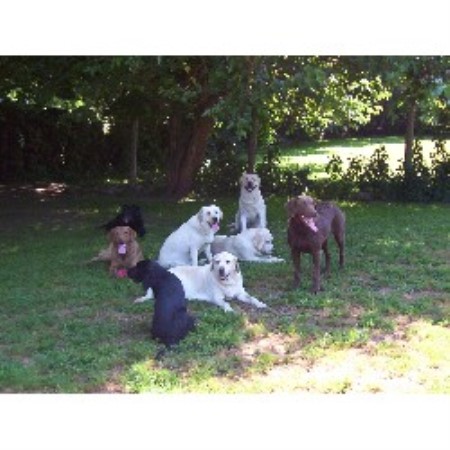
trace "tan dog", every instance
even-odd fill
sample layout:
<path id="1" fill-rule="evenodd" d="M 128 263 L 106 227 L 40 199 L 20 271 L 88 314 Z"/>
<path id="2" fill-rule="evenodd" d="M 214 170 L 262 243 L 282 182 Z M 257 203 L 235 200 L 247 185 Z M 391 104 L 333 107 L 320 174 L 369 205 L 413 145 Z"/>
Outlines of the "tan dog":
<path id="1" fill-rule="evenodd" d="M 291 253 L 294 266 L 294 286 L 298 287 L 300 283 L 301 253 L 308 253 L 312 254 L 313 261 L 312 292 L 316 293 L 321 289 L 320 278 L 320 251 L 323 250 L 325 255 L 325 272 L 327 276 L 330 271 L 330 254 L 328 250 L 328 237 L 332 232 L 339 247 L 339 262 L 341 269 L 344 264 L 345 218 L 342 211 L 335 205 L 329 202 L 323 202 L 317 203 L 310 197 L 305 195 L 301 195 L 290 200 L 286 205 L 288 216 L 288 243 L 291 249 Z"/>
<path id="2" fill-rule="evenodd" d="M 142 251 L 136 239 L 137 233 L 131 228 L 127 226 L 118 226 L 111 229 L 108 233 L 109 246 L 105 249 L 100 251 L 98 255 L 90 261 L 105 261 L 110 262 L 109 271 L 111 275 L 119 275 L 119 269 L 125 269 L 133 267 L 140 261 L 144 259 Z"/>
<path id="3" fill-rule="evenodd" d="M 260 189 L 261 183 L 260 177 L 256 174 L 244 173 L 239 180 L 240 188 L 239 207 L 235 218 L 234 231 L 239 232 L 245 231 L 248 228 L 266 228 L 267 226 L 266 206 Z"/>

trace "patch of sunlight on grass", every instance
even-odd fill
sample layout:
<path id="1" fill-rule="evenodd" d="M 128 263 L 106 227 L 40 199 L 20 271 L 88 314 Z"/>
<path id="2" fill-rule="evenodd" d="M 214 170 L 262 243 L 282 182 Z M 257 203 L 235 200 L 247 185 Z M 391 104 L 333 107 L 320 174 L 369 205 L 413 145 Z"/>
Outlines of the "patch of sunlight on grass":
<path id="1" fill-rule="evenodd" d="M 175 391 L 180 385 L 180 380 L 177 374 L 167 369 L 163 369 L 156 367 L 155 361 L 150 360 L 133 364 L 124 377 L 124 382 L 127 392 L 136 393 L 149 392 L 162 393 Z"/>
<path id="2" fill-rule="evenodd" d="M 346 170 L 349 164 L 349 160 L 357 156 L 360 156 L 367 159 L 373 154 L 374 150 L 384 145 L 389 155 L 388 163 L 391 170 L 395 171 L 399 166 L 404 157 L 404 142 L 391 142 L 388 137 L 386 140 L 381 139 L 377 142 L 374 141 L 367 143 L 363 140 L 359 146 L 354 143 L 343 142 L 338 145 L 330 145 L 325 142 L 323 146 L 319 146 L 307 150 L 300 148 L 291 150 L 279 159 L 282 166 L 292 165 L 307 166 L 312 166 L 314 178 L 322 178 L 327 177 L 325 167 L 332 155 L 339 155 L 343 162 L 343 169 Z M 425 139 L 420 141 L 423 147 L 423 154 L 425 164 L 429 165 L 431 160 L 430 155 L 434 150 L 434 145 L 431 139 Z"/>
<path id="3" fill-rule="evenodd" d="M 277 358 L 267 352 L 262 354 L 255 360 L 258 370 L 251 370 L 244 376 L 232 379 L 215 377 L 203 380 L 197 388 L 210 392 L 283 392 L 306 391 L 321 393 L 344 393 L 348 392 L 373 393 L 381 392 L 404 393 L 450 393 L 450 332 L 448 328 L 420 320 L 407 326 L 405 338 L 397 339 L 394 334 L 386 333 L 381 341 L 377 339 L 357 348 L 337 348 L 333 346 L 323 350 L 318 358 L 313 360 L 306 358 L 303 349 L 285 358 Z"/>

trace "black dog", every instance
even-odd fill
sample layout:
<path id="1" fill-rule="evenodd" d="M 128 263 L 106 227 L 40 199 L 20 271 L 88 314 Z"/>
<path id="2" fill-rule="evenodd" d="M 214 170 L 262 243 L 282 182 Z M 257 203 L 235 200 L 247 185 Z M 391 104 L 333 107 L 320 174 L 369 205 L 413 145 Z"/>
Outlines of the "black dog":
<path id="1" fill-rule="evenodd" d="M 113 219 L 100 227 L 104 228 L 107 232 L 118 226 L 128 226 L 134 230 L 140 238 L 145 235 L 146 231 L 141 211 L 139 206 L 133 205 L 122 205 L 120 213 Z"/>
<path id="2" fill-rule="evenodd" d="M 152 337 L 163 342 L 167 347 L 177 343 L 186 336 L 188 332 L 194 329 L 195 325 L 195 319 L 187 311 L 185 293 L 181 281 L 173 274 L 154 261 L 148 259 L 139 262 L 136 266 L 128 269 L 128 277 L 137 282 L 142 282 L 146 293 L 149 288 L 153 290 L 155 301 L 154 314 L 152 324 Z"/>

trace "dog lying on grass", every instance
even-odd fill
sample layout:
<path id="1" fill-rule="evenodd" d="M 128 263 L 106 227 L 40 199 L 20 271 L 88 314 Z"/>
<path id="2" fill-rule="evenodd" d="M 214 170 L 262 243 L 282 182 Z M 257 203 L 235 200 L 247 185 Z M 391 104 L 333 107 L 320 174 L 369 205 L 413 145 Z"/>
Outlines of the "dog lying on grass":
<path id="1" fill-rule="evenodd" d="M 193 300 L 208 301 L 220 307 L 226 312 L 233 312 L 233 309 L 225 299 L 235 299 L 255 306 L 258 308 L 265 308 L 267 305 L 247 293 L 243 286 L 243 278 L 239 266 L 237 258 L 233 255 L 227 252 L 222 252 L 214 256 L 211 263 L 203 266 L 178 266 L 170 269 L 169 271 L 179 278 L 183 286 L 187 300 Z M 149 288 L 146 295 L 135 300 L 136 304 L 153 298 L 153 294 Z"/>
<path id="2" fill-rule="evenodd" d="M 294 287 L 299 287 L 301 279 L 301 253 L 311 253 L 313 261 L 313 271 L 311 292 L 316 293 L 322 289 L 320 278 L 320 253 L 323 249 L 325 256 L 325 274 L 328 275 L 330 271 L 330 254 L 328 248 L 328 236 L 332 233 L 339 248 L 339 264 L 342 269 L 344 265 L 345 225 L 345 217 L 342 211 L 335 205 L 329 202 L 322 202 L 316 203 L 310 196 L 304 195 L 290 199 L 286 205 L 288 216 L 288 243 L 290 247 L 294 268 Z"/>
<path id="3" fill-rule="evenodd" d="M 91 259 L 91 262 L 98 261 L 105 261 L 110 263 L 109 268 L 110 274 L 114 276 L 125 276 L 123 269 L 127 269 L 133 267 L 140 261 L 144 259 L 142 251 L 139 244 L 136 239 L 137 235 L 136 231 L 128 226 L 116 226 L 109 231 L 108 234 L 109 246 L 105 249 L 101 250 L 97 256 Z"/>
<path id="4" fill-rule="evenodd" d="M 211 246 L 212 255 L 225 251 L 234 254 L 240 261 L 266 262 L 267 263 L 282 262 L 283 259 L 272 256 L 273 246 L 273 237 L 270 231 L 266 228 L 249 228 L 236 235 L 230 236 L 220 235 L 216 235 Z"/>
<path id="5" fill-rule="evenodd" d="M 176 344 L 195 328 L 195 319 L 187 311 L 185 293 L 181 281 L 174 275 L 154 261 L 148 259 L 139 262 L 136 266 L 128 269 L 128 277 L 137 282 L 142 282 L 144 288 L 146 292 L 151 289 L 155 297 L 154 313 L 152 321 L 151 333 L 153 338 L 162 341 L 167 347 Z"/>

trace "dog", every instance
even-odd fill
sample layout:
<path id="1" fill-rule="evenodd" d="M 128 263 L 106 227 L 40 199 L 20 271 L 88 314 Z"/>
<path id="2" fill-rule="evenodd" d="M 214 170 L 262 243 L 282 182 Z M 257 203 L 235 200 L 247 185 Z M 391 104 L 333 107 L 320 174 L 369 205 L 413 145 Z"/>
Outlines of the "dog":
<path id="1" fill-rule="evenodd" d="M 108 231 L 118 226 L 128 226 L 135 230 L 138 236 L 141 237 L 145 236 L 146 231 L 141 211 L 139 206 L 135 205 L 128 205 L 124 204 L 126 205 L 122 205 L 120 213 L 116 217 L 100 227 Z"/>
<path id="2" fill-rule="evenodd" d="M 284 261 L 283 259 L 272 256 L 273 246 L 273 237 L 270 231 L 266 228 L 249 228 L 234 236 L 216 235 L 211 246 L 212 255 L 225 251 L 234 254 L 239 260 L 243 261 L 264 262 L 271 263 Z"/>
<path id="3" fill-rule="evenodd" d="M 243 278 L 239 266 L 237 258 L 233 255 L 227 252 L 222 252 L 214 256 L 211 263 L 203 266 L 178 266 L 168 270 L 181 280 L 187 300 L 197 300 L 210 302 L 220 307 L 226 312 L 233 312 L 234 310 L 225 299 L 236 299 L 255 306 L 258 308 L 266 308 L 267 305 L 247 293 L 243 286 Z M 136 304 L 153 298 L 153 294 L 150 288 L 145 295 L 135 300 Z"/>
<path id="4" fill-rule="evenodd" d="M 129 278 L 136 282 L 142 282 L 145 291 L 151 289 L 155 297 L 154 313 L 152 321 L 151 333 L 153 338 L 161 341 L 168 347 L 176 344 L 195 328 L 195 318 L 189 314 L 186 307 L 187 303 L 183 287 L 181 281 L 174 275 L 154 261 L 147 259 L 141 261 L 135 266 L 127 270 Z"/>
<path id="5" fill-rule="evenodd" d="M 308 253 L 312 254 L 313 266 L 312 285 L 311 292 L 316 293 L 322 289 L 320 278 L 320 251 L 323 250 L 325 255 L 325 274 L 329 276 L 330 268 L 330 254 L 328 250 L 328 236 L 332 233 L 339 248 L 339 265 L 341 269 L 344 265 L 345 227 L 345 217 L 342 211 L 334 204 L 330 202 L 322 202 L 316 203 L 310 196 L 302 195 L 297 197 L 290 199 L 286 205 L 288 216 L 288 228 L 287 239 L 291 250 L 291 254 L 294 267 L 294 287 L 300 286 L 301 268 L 301 253 Z"/>
<path id="6" fill-rule="evenodd" d="M 110 263 L 109 268 L 110 275 L 120 276 L 118 277 L 124 276 L 123 270 L 134 266 L 140 261 L 144 259 L 142 251 L 139 244 L 136 239 L 138 233 L 129 226 L 117 226 L 109 230 L 108 234 L 109 246 L 105 249 L 100 251 L 98 255 L 90 260 L 91 262 L 98 261 L 105 261 Z"/>
<path id="7" fill-rule="evenodd" d="M 239 206 L 235 218 L 234 231 L 238 233 L 244 231 L 248 228 L 266 228 L 267 226 L 266 206 L 260 189 L 261 182 L 260 177 L 256 174 L 244 173 L 239 180 L 240 188 Z"/>
<path id="8" fill-rule="evenodd" d="M 203 206 L 197 214 L 193 216 L 167 237 L 160 250 L 158 261 L 163 267 L 167 268 L 182 265 L 198 266 L 199 253 L 204 252 L 209 263 L 212 258 L 210 246 L 214 239 L 214 235 L 219 229 L 223 214 L 222 210 L 217 205 Z"/>

